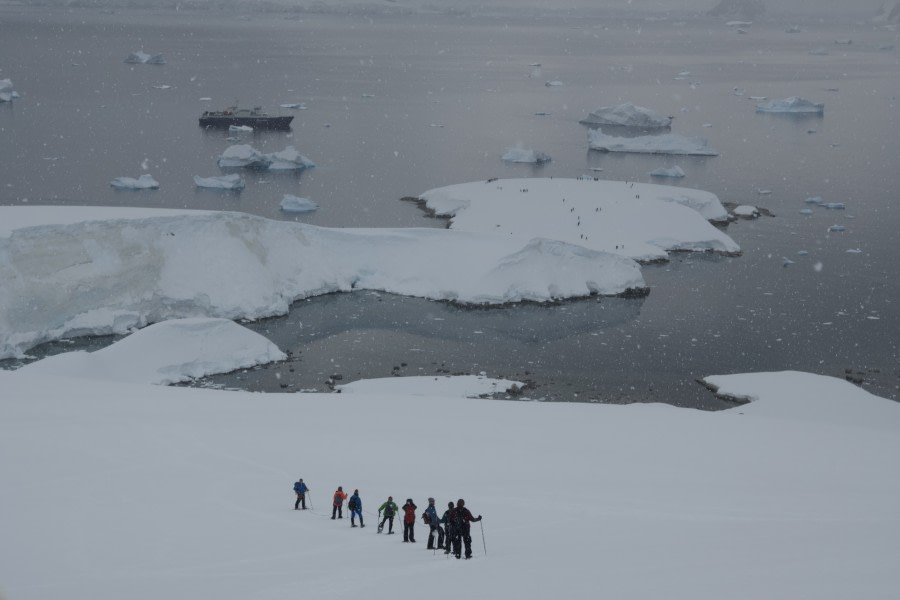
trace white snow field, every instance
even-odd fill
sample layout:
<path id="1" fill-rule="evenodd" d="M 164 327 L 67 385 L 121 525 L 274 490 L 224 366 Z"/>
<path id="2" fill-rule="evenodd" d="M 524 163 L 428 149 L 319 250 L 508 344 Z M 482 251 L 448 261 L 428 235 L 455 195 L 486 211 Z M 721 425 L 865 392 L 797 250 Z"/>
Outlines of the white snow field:
<path id="1" fill-rule="evenodd" d="M 331 229 L 231 212 L 19 206 L 0 209 L 0 358 L 19 356 L 38 343 L 72 336 L 120 333 L 165 319 L 189 317 L 258 318 L 286 313 L 292 301 L 327 293 L 365 289 L 470 304 L 499 304 L 524 301 L 550 301 L 592 295 L 616 295 L 646 288 L 639 265 L 628 258 L 555 239 L 436 229 Z"/>
<path id="2" fill-rule="evenodd" d="M 588 130 L 589 149 L 598 151 L 607 152 L 678 155 L 716 156 L 720 153 L 710 145 L 707 139 L 699 137 L 691 137 L 670 133 L 658 135 L 648 135 L 633 137 L 619 137 L 606 134 L 600 129 Z"/>
<path id="3" fill-rule="evenodd" d="M 900 493 L 900 406 L 840 380 L 800 372 L 707 377 L 722 392 L 755 398 L 750 404 L 716 414 L 661 405 L 609 405 L 521 402 L 464 398 L 503 382 L 439 377 L 356 382 L 340 394 L 266 394 L 169 387 L 111 380 L 145 381 L 164 364 L 169 374 L 193 371 L 193 357 L 227 369 L 237 360 L 260 358 L 259 348 L 228 328 L 207 327 L 206 355 L 183 355 L 184 369 L 178 367 L 179 348 L 194 335 L 192 323 L 176 322 L 149 335 L 135 334 L 106 350 L 74 379 L 66 358 L 0 374 L 0 532 L 0 594 L 12 600 L 99 600 L 185 598 L 278 600 L 297 597 L 342 599 L 581 598 L 728 600 L 791 598 L 893 600 L 897 592 L 900 526 L 895 502 Z M 426 550 L 426 529 L 417 518 L 415 544 L 403 544 L 401 535 L 376 534 L 376 509 L 388 497 L 414 499 L 421 513 L 432 495 L 439 510 L 460 497 L 483 521 L 472 526 L 474 561 L 459 560 Z M 366 528 L 350 528 L 348 519 L 330 520 L 330 496 L 338 485 L 361 492 Z M 310 487 L 310 511 L 295 511 L 292 483 L 301 476 Z M 144 373 L 134 373 L 135 356 L 148 362 Z"/>
<path id="4" fill-rule="evenodd" d="M 500 234 L 506 236 L 539 237 L 565 241 L 598 251 L 620 254 L 640 261 L 665 260 L 669 251 L 715 251 L 738 254 L 740 247 L 728 236 L 707 221 L 727 221 L 728 213 L 715 195 L 701 190 L 652 184 L 590 179 L 524 178 L 473 182 L 432 189 L 419 196 L 427 209 L 440 216 L 451 217 L 451 230 Z"/>

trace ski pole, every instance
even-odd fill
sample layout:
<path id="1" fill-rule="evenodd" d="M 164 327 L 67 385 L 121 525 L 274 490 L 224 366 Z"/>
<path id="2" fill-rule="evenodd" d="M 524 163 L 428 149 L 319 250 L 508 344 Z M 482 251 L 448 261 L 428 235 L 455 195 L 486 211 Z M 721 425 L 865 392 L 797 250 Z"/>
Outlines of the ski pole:
<path id="1" fill-rule="evenodd" d="M 484 549 L 485 555 L 487 555 L 485 537 L 484 538 L 484 533 L 483 524 L 481 520 L 478 522 L 480 523 L 482 536 Z"/>
<path id="2" fill-rule="evenodd" d="M 309 490 L 307 490 L 307 497 L 309 501 L 310 505 L 310 510 L 314 510 L 314 508 L 311 499 L 311 494 Z"/>

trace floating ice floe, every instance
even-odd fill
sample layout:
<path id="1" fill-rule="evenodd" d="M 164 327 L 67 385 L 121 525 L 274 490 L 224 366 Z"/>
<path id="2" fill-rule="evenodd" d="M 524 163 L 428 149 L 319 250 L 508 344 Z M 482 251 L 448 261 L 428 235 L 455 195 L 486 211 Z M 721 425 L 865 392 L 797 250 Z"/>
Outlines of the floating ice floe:
<path id="1" fill-rule="evenodd" d="M 216 162 L 220 168 L 241 168 L 279 170 L 300 170 L 315 167 L 314 163 L 296 150 L 292 145 L 279 152 L 264 154 L 246 144 L 237 144 L 227 148 Z"/>
<path id="2" fill-rule="evenodd" d="M 804 200 L 805 203 L 810 204 L 823 205 L 825 201 L 822 197 L 818 196 L 813 196 L 815 197 L 809 197 Z"/>
<path id="3" fill-rule="evenodd" d="M 816 56 L 825 56 L 829 54 L 827 48 L 823 46 L 819 46 L 809 50 L 808 54 Z"/>
<path id="4" fill-rule="evenodd" d="M 148 174 L 143 174 L 137 179 L 129 177 L 118 177 L 113 179 L 110 183 L 111 186 L 120 189 L 142 190 L 147 189 L 158 189 L 160 185 L 158 181 Z"/>
<path id="5" fill-rule="evenodd" d="M 300 170 L 315 167 L 315 164 L 308 158 L 300 153 L 292 146 L 288 146 L 284 150 L 277 152 L 264 155 L 271 161 L 268 167 L 271 170 Z"/>
<path id="6" fill-rule="evenodd" d="M 823 204 L 824 208 L 828 209 L 837 210 L 843 210 L 846 208 L 845 203 L 835 202 L 833 203 L 827 203 Z"/>
<path id="7" fill-rule="evenodd" d="M 686 175 L 684 171 L 681 167 L 676 165 L 670 168 L 658 168 L 650 172 L 649 175 L 655 177 L 682 178 Z"/>
<path id="8" fill-rule="evenodd" d="M 666 260 L 670 251 L 715 251 L 733 254 L 740 253 L 740 247 L 726 234 L 711 224 L 709 220 L 728 221 L 728 214 L 714 194 L 700 190 L 652 184 L 591 179 L 525 178 L 464 183 L 430 190 L 419 196 L 426 208 L 438 216 L 449 217 L 451 230 L 553 240 L 579 245 L 594 251 L 615 253 L 640 261 Z"/>
<path id="9" fill-rule="evenodd" d="M 10 79 L 0 79 L 0 102 L 9 102 L 14 99 L 19 98 L 19 94 L 13 89 L 13 85 Z"/>
<path id="10" fill-rule="evenodd" d="M 760 213 L 758 208 L 754 206 L 750 205 L 738 205 L 733 211 L 733 215 L 743 218 L 750 219 L 754 219 L 759 217 Z"/>
<path id="11" fill-rule="evenodd" d="M 166 62 L 161 54 L 156 54 L 152 55 L 141 51 L 131 53 L 125 60 L 124 62 L 130 64 L 148 64 L 161 65 L 166 64 Z"/>
<path id="12" fill-rule="evenodd" d="M 285 212 L 296 213 L 312 212 L 318 209 L 319 205 L 315 202 L 307 198 L 304 198 L 288 194 L 285 194 L 280 203 L 281 210 Z"/>
<path id="13" fill-rule="evenodd" d="M 667 116 L 648 108 L 637 106 L 630 102 L 626 102 L 616 106 L 601 107 L 591 112 L 581 123 L 590 126 L 611 126 L 641 129 L 666 129 L 670 127 L 672 122 L 672 117 Z"/>
<path id="14" fill-rule="evenodd" d="M 509 162 L 539 164 L 548 162 L 552 159 L 549 155 L 541 151 L 519 148 L 508 148 L 502 156 L 502 160 Z"/>
<path id="15" fill-rule="evenodd" d="M 545 86 L 548 87 L 559 87 L 564 85 L 562 81 L 556 80 L 551 80 L 553 81 L 549 81 L 545 82 Z"/>
<path id="16" fill-rule="evenodd" d="M 245 183 L 241 176 L 237 174 L 231 174 L 222 176 L 204 177 L 194 176 L 195 185 L 198 187 L 213 189 L 234 190 L 241 190 L 245 187 Z"/>
<path id="17" fill-rule="evenodd" d="M 799 213 L 805 215 L 809 215 L 813 214 L 813 211 L 811 209 L 805 208 L 807 209 L 803 209 L 799 210 Z"/>
<path id="18" fill-rule="evenodd" d="M 836 224 L 831 226 L 828 229 L 829 232 L 843 232 L 846 230 L 846 226 Z"/>
<path id="19" fill-rule="evenodd" d="M 686 155 L 717 156 L 719 152 L 711 147 L 705 138 L 697 137 L 688 137 L 677 134 L 650 135 L 629 138 L 606 135 L 599 129 L 588 131 L 589 149 L 608 152 Z"/>
<path id="20" fill-rule="evenodd" d="M 254 131 L 253 127 L 249 126 L 233 125 L 229 125 L 228 130 L 230 132 L 252 132 Z"/>
<path id="21" fill-rule="evenodd" d="M 303 110 L 307 109 L 305 103 L 285 103 L 280 105 L 280 107 L 290 109 L 299 110 Z"/>
<path id="22" fill-rule="evenodd" d="M 815 103 L 801 97 L 794 96 L 781 100 L 773 100 L 755 105 L 757 112 L 776 113 L 805 114 L 823 114 L 824 110 L 824 103 Z"/>

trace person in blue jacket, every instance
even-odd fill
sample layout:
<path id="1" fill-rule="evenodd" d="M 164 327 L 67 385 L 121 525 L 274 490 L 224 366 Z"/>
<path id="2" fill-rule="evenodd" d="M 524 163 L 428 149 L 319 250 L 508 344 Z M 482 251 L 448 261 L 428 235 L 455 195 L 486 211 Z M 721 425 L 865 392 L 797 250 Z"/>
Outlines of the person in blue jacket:
<path id="1" fill-rule="evenodd" d="M 359 489 L 355 489 L 353 494 L 350 498 L 348 504 L 348 509 L 350 510 L 351 522 L 351 527 L 356 527 L 355 518 L 358 515 L 360 523 L 359 527 L 364 527 L 362 509 L 362 505 L 358 490 Z"/>
<path id="2" fill-rule="evenodd" d="M 434 549 L 435 534 L 436 532 L 438 537 L 437 546 L 438 549 L 444 549 L 444 532 L 441 526 L 439 518 L 436 511 L 434 498 L 428 498 L 428 505 L 423 514 L 423 521 L 430 526 L 430 532 L 427 544 L 427 549 Z"/>
<path id="3" fill-rule="evenodd" d="M 308 488 L 301 477 L 296 483 L 295 481 L 293 488 L 296 494 L 296 500 L 294 509 L 296 510 L 300 509 L 301 503 L 303 511 L 307 508 L 305 501 Z"/>

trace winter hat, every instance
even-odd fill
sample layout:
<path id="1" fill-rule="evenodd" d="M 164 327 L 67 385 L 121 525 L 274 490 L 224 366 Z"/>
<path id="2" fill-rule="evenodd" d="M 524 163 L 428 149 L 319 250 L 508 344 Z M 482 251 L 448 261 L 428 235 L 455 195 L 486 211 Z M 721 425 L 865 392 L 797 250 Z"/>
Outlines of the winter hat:
<path id="1" fill-rule="evenodd" d="M 433 504 L 435 503 L 435 499 L 431 497 L 429 497 L 428 500 L 429 504 Z"/>

